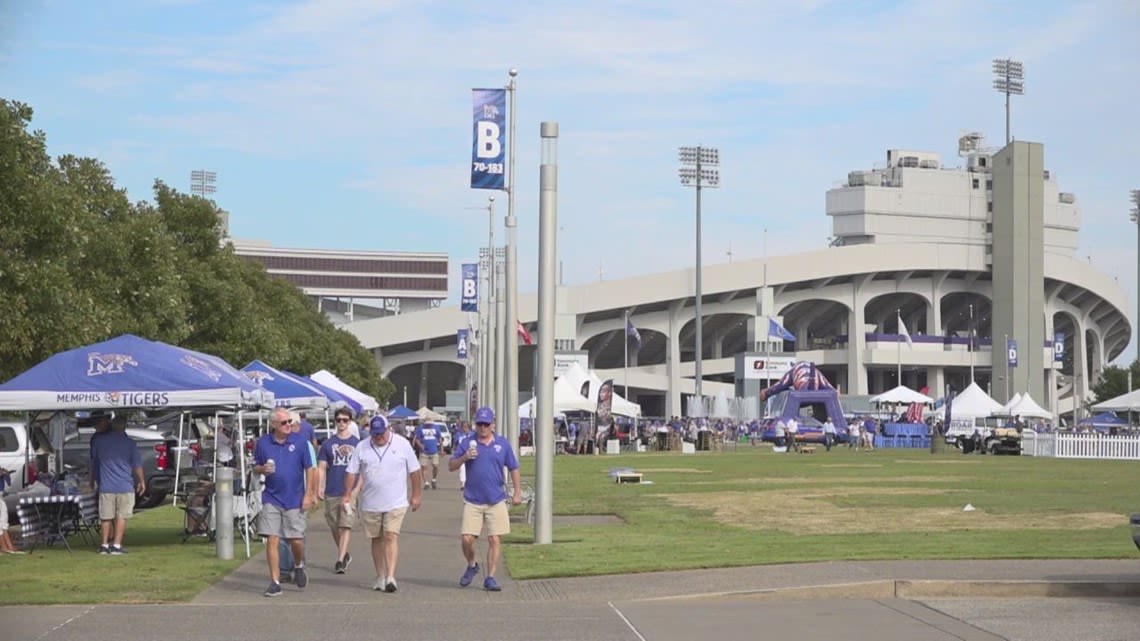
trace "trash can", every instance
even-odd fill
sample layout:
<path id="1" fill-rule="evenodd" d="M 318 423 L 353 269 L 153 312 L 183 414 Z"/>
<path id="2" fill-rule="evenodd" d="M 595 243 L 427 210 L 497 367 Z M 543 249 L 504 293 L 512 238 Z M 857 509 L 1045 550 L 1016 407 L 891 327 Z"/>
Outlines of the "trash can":
<path id="1" fill-rule="evenodd" d="M 666 451 L 668 448 L 668 432 L 658 432 L 656 435 L 656 447 L 658 451 Z"/>
<path id="2" fill-rule="evenodd" d="M 974 452 L 975 448 L 975 443 L 973 439 L 959 439 L 959 444 L 960 442 L 963 454 L 969 454 Z"/>
<path id="3" fill-rule="evenodd" d="M 710 449 L 711 437 L 711 431 L 701 431 L 697 433 L 696 450 L 703 451 L 707 451 Z"/>

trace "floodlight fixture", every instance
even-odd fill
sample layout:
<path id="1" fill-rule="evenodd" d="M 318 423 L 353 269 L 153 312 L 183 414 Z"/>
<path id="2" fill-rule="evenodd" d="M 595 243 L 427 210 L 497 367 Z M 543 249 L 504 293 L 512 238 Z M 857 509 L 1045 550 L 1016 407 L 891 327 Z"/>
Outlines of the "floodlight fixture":
<path id="1" fill-rule="evenodd" d="M 701 192 L 703 188 L 716 188 L 720 186 L 719 165 L 719 149 L 705 146 L 683 146 L 678 148 L 678 159 L 681 165 L 678 171 L 679 182 L 684 186 L 696 188 L 695 281 L 694 307 L 696 327 L 694 335 L 695 392 L 692 401 L 699 408 L 703 402 L 702 394 L 703 327 L 702 304 Z M 691 408 L 689 414 L 693 415 Z"/>
<path id="2" fill-rule="evenodd" d="M 1024 95 L 1024 68 L 1021 62 L 1006 58 L 993 60 L 992 69 L 995 76 L 993 86 L 996 91 L 1005 95 L 1006 137 L 1007 146 L 1011 140 L 1010 127 L 1010 95 Z"/>
<path id="3" fill-rule="evenodd" d="M 204 197 L 209 194 L 216 193 L 216 185 L 217 173 L 213 171 L 201 170 L 192 170 L 191 177 L 190 194 Z"/>

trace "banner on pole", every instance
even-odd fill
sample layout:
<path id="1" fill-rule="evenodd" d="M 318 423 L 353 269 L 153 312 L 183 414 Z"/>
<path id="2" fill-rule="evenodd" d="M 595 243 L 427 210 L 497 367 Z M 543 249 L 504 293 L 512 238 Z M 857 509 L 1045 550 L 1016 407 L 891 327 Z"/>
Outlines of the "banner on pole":
<path id="1" fill-rule="evenodd" d="M 1064 343 L 1065 337 L 1064 333 L 1060 332 L 1056 332 L 1054 335 L 1053 344 L 1053 360 L 1058 363 L 1063 362 L 1065 354 L 1065 347 Z"/>
<path id="2" fill-rule="evenodd" d="M 503 190 L 505 185 L 506 89 L 473 89 L 473 143 L 471 165 L 471 188 L 482 189 Z"/>
<path id="3" fill-rule="evenodd" d="M 1007 339 L 1007 349 L 1008 359 L 1007 363 L 1009 368 L 1016 368 L 1018 365 L 1018 350 L 1017 341 L 1014 339 Z"/>
<path id="4" fill-rule="evenodd" d="M 461 269 L 461 311 L 466 312 L 474 312 L 478 311 L 478 264 L 462 264 Z"/>
<path id="5" fill-rule="evenodd" d="M 457 358 L 463 360 L 467 359 L 468 355 L 468 329 L 459 329 L 457 332 Z"/>

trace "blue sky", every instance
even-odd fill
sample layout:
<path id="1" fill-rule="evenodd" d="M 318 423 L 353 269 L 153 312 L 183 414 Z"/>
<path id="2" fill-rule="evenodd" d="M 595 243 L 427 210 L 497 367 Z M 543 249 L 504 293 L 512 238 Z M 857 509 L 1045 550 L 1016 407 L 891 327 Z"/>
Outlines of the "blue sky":
<path id="1" fill-rule="evenodd" d="M 1046 144 L 1046 164 L 1079 199 L 1083 218 L 1080 255 L 1114 276 L 1135 301 L 1136 230 L 1128 223 L 1128 190 L 1140 188 L 1137 159 L 1140 61 L 1140 4 L 1130 0 L 1081 2 L 836 2 L 809 0 L 698 3 L 674 1 L 463 3 L 428 0 L 379 0 L 230 2 L 219 0 L 31 0 L 0 3 L 0 86 L 4 97 L 31 103 L 52 151 L 100 157 L 134 200 L 148 198 L 154 178 L 186 190 L 193 168 L 218 172 L 217 203 L 231 212 L 232 235 L 286 246 L 447 252 L 456 273 L 486 235 L 486 191 L 469 190 L 470 88 L 505 85 L 509 68 L 518 67 L 518 201 L 521 289 L 533 292 L 536 278 L 538 122 L 560 122 L 560 250 L 568 285 L 692 265 L 693 193 L 676 182 L 676 146 L 702 144 L 721 148 L 723 187 L 704 197 L 705 262 L 760 257 L 763 228 L 769 229 L 769 252 L 788 253 L 825 246 L 831 225 L 824 213 L 824 192 L 853 171 L 882 161 L 890 147 L 938 151 L 951 163 L 960 131 L 981 130 L 995 143 L 1003 136 L 1002 97 L 991 90 L 990 59 L 1009 56 L 1025 62 L 1027 95 L 1014 99 L 1013 134 Z"/>

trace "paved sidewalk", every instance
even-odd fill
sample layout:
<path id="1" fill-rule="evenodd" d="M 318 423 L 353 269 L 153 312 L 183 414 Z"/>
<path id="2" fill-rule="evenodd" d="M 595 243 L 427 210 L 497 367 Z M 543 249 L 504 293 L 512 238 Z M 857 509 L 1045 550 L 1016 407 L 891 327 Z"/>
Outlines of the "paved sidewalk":
<path id="1" fill-rule="evenodd" d="M 394 595 L 370 590 L 374 577 L 368 545 L 361 531 L 354 531 L 351 550 L 354 560 L 346 575 L 334 575 L 335 547 L 319 512 L 310 519 L 308 560 L 310 583 L 304 591 L 285 584 L 285 595 L 272 600 L 262 596 L 268 580 L 263 546 L 256 543 L 254 557 L 189 604 L 32 607 L 0 607 L 0 638 L 60 641 L 113 637 L 116 641 L 231 639 L 352 640 L 377 637 L 391 641 L 429 639 L 668 641 L 715 637 L 720 641 L 763 639 L 803 641 L 842 638 L 875 638 L 880 641 L 1045 641 L 1055 639 L 1140 639 L 1140 623 L 1133 614 L 1140 598 L 1140 560 L 830 562 L 527 581 L 512 581 L 505 566 L 497 573 L 503 592 L 483 592 L 481 577 L 467 589 L 457 585 L 465 565 L 459 547 L 460 497 L 455 476 L 441 472 L 440 490 L 424 490 L 424 506 L 404 521 L 397 578 L 401 589 Z M 1026 598 L 1042 596 L 1081 596 L 1089 599 Z"/>

